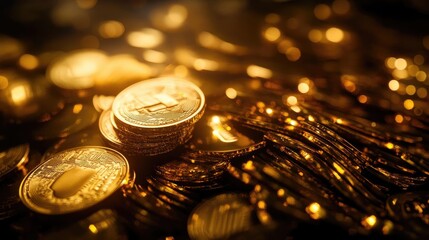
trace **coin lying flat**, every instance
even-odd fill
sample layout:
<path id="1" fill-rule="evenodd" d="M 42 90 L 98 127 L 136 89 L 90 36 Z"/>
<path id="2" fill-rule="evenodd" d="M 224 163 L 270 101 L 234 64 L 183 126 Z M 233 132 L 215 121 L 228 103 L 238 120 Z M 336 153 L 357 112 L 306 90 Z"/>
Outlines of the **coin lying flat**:
<path id="1" fill-rule="evenodd" d="M 196 85 L 191 82 L 174 78 L 167 77 L 165 78 L 151 79 L 134 84 L 119 93 L 115 99 L 112 108 L 115 116 L 118 121 L 118 125 L 126 125 L 131 127 L 147 129 L 181 126 L 180 124 L 192 123 L 199 119 L 198 117 L 202 114 L 205 104 L 205 98 L 203 93 Z"/>
<path id="2" fill-rule="evenodd" d="M 41 214 L 54 215 L 69 213 L 85 209 L 95 205 L 111 195 L 124 184 L 127 182 L 129 175 L 129 166 L 126 158 L 121 154 L 112 149 L 103 147 L 93 146 L 95 147 L 80 147 L 67 150 L 56 154 L 28 174 L 22 182 L 20 188 L 20 198 L 25 205 L 32 210 Z"/>

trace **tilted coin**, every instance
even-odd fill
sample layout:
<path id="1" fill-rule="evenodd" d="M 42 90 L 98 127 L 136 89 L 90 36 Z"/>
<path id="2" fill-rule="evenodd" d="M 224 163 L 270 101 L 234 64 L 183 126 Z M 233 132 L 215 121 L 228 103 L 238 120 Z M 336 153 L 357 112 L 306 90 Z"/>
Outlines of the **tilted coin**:
<path id="1" fill-rule="evenodd" d="M 21 145 L 15 146 L 1 152 L 0 153 L 0 179 L 4 177 L 15 170 L 16 169 L 24 165 L 28 159 L 28 155 L 30 149 L 28 144 L 23 144 Z"/>
<path id="2" fill-rule="evenodd" d="M 92 146 L 69 149 L 56 154 L 28 174 L 22 182 L 20 188 L 20 197 L 23 203 L 32 210 L 41 214 L 54 215 L 70 213 L 89 208 L 97 204 L 111 195 L 122 186 L 127 183 L 129 176 L 129 166 L 126 158 L 118 152 L 109 148 Z"/>
<path id="3" fill-rule="evenodd" d="M 118 127 L 125 125 L 141 130 L 157 129 L 171 127 L 179 127 L 183 124 L 186 125 L 194 123 L 201 117 L 205 106 L 205 98 L 203 92 L 194 84 L 188 81 L 170 77 L 147 80 L 134 84 L 120 92 L 115 99 L 112 107 L 114 115 L 117 120 Z"/>

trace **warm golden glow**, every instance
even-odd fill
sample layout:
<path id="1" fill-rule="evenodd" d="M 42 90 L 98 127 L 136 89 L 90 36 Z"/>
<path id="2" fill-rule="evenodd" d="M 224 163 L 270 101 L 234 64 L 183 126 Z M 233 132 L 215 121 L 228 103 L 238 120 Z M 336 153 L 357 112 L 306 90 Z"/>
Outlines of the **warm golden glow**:
<path id="1" fill-rule="evenodd" d="M 408 72 L 409 71 L 405 70 L 394 69 L 392 73 L 392 76 L 398 79 L 405 79 L 405 78 L 409 77 Z"/>
<path id="2" fill-rule="evenodd" d="M 79 7 L 83 9 L 90 9 L 94 7 L 96 5 L 97 1 L 98 0 L 76 0 L 76 2 L 78 6 Z"/>
<path id="3" fill-rule="evenodd" d="M 72 110 L 74 114 L 79 114 L 81 111 L 83 107 L 83 105 L 81 104 L 76 104 L 73 106 L 73 110 Z"/>
<path id="4" fill-rule="evenodd" d="M 328 40 L 332 42 L 337 43 L 343 40 L 344 36 L 344 32 L 341 29 L 333 27 L 331 28 L 330 28 L 326 31 L 325 35 L 327 39 Z"/>
<path id="5" fill-rule="evenodd" d="M 385 62 L 386 67 L 391 68 L 389 69 L 393 69 L 395 68 L 395 64 L 396 58 L 392 57 L 390 57 L 386 59 Z"/>
<path id="6" fill-rule="evenodd" d="M 334 13 L 338 14 L 343 15 L 348 13 L 350 9 L 350 4 L 348 0 L 335 0 L 332 4 L 332 9 Z"/>
<path id="7" fill-rule="evenodd" d="M 361 103 L 366 103 L 368 101 L 368 97 L 365 95 L 359 95 L 358 97 L 358 101 Z"/>
<path id="8" fill-rule="evenodd" d="M 302 93 L 308 93 L 310 89 L 309 85 L 307 83 L 303 82 L 302 82 L 298 84 L 298 91 Z"/>
<path id="9" fill-rule="evenodd" d="M 266 108 L 266 112 L 268 115 L 272 115 L 273 113 L 273 109 L 271 108 Z"/>
<path id="10" fill-rule="evenodd" d="M 397 58 L 399 59 L 396 59 L 394 64 L 395 66 L 398 70 L 402 70 L 406 69 L 407 65 L 407 64 L 406 60 L 402 58 Z"/>
<path id="11" fill-rule="evenodd" d="M 271 70 L 270 69 L 255 65 L 249 65 L 246 71 L 249 76 L 255 78 L 260 77 L 258 78 L 263 78 L 267 79 L 271 78 L 273 74 Z"/>
<path id="12" fill-rule="evenodd" d="M 194 61 L 193 66 L 196 69 L 194 70 L 201 71 L 205 70 L 208 71 L 217 71 L 219 68 L 219 63 L 213 60 L 206 59 L 200 58 L 198 58 Z"/>
<path id="13" fill-rule="evenodd" d="M 301 52 L 298 48 L 294 47 L 291 47 L 287 49 L 285 53 L 287 58 L 291 61 L 295 61 L 299 60 L 299 59 L 301 56 Z"/>
<path id="14" fill-rule="evenodd" d="M 38 67 L 39 66 L 39 62 L 38 57 L 37 59 L 34 55 L 28 54 L 23 54 L 19 59 L 19 65 L 23 68 L 28 70 L 32 70 Z"/>
<path id="15" fill-rule="evenodd" d="M 0 75 L 0 90 L 3 90 L 7 88 L 9 84 L 8 78 L 4 76 Z"/>
<path id="16" fill-rule="evenodd" d="M 415 76 L 417 80 L 422 82 L 426 80 L 427 76 L 427 74 L 423 71 L 418 71 Z"/>
<path id="17" fill-rule="evenodd" d="M 277 192 L 277 196 L 279 197 L 283 197 L 285 194 L 285 193 L 284 189 L 279 189 Z"/>
<path id="18" fill-rule="evenodd" d="M 416 87 L 413 85 L 409 85 L 405 88 L 405 92 L 409 95 L 414 95 L 416 92 Z"/>
<path id="19" fill-rule="evenodd" d="M 319 219 L 323 217 L 324 217 L 324 211 L 321 207 L 319 203 L 315 202 L 312 203 L 306 207 L 306 211 L 310 216 L 311 218 L 315 219 Z"/>
<path id="20" fill-rule="evenodd" d="M 10 90 L 11 98 L 13 104 L 18 106 L 23 105 L 32 97 L 31 92 L 31 88 L 28 82 L 22 82 L 22 83 L 12 86 Z"/>
<path id="21" fill-rule="evenodd" d="M 252 161 L 250 160 L 248 161 L 244 164 L 244 169 L 247 170 L 254 170 L 254 166 Z"/>
<path id="22" fill-rule="evenodd" d="M 135 31 L 130 33 L 127 37 L 127 40 L 130 45 L 134 47 L 145 48 L 153 48 L 159 46 L 164 41 L 164 37 L 163 33 L 158 30 L 151 28 L 144 28 L 139 31 Z"/>
<path id="23" fill-rule="evenodd" d="M 334 162 L 333 164 L 334 168 L 339 172 L 337 173 L 344 174 L 345 172 L 345 170 L 340 166 Z"/>
<path id="24" fill-rule="evenodd" d="M 225 41 L 214 35 L 208 32 L 201 32 L 198 36 L 197 40 L 200 45 L 209 49 L 212 49 L 227 53 L 241 55 L 243 54 L 247 51 L 244 47 L 233 44 L 229 42 Z"/>
<path id="25" fill-rule="evenodd" d="M 167 59 L 167 58 L 166 54 L 160 51 L 153 50 L 149 49 L 143 51 L 142 56 L 145 61 L 153 63 L 164 63 Z"/>
<path id="26" fill-rule="evenodd" d="M 404 119 L 402 115 L 398 114 L 395 116 L 395 121 L 398 123 L 402 123 Z"/>
<path id="27" fill-rule="evenodd" d="M 169 7 L 167 14 L 164 19 L 165 26 L 170 29 L 176 29 L 182 26 L 185 21 L 187 18 L 188 13 L 187 8 L 182 5 L 176 4 L 174 4 Z"/>
<path id="28" fill-rule="evenodd" d="M 98 233 L 98 229 L 97 228 L 94 224 L 90 224 L 88 227 L 88 229 L 89 229 L 91 233 L 96 234 Z"/>
<path id="29" fill-rule="evenodd" d="M 375 226 L 373 225 L 376 225 L 377 221 L 377 217 L 375 215 L 371 215 L 371 216 L 366 217 L 361 221 L 363 222 L 361 222 L 364 227 L 369 229 Z"/>
<path id="30" fill-rule="evenodd" d="M 385 147 L 389 149 L 393 149 L 394 148 L 394 144 L 390 142 L 387 142 L 385 145 Z"/>
<path id="31" fill-rule="evenodd" d="M 181 78 L 188 76 L 189 72 L 188 68 L 186 66 L 182 65 L 179 65 L 174 68 L 174 75 L 178 77 L 183 77 Z"/>
<path id="32" fill-rule="evenodd" d="M 324 20 L 328 19 L 331 15 L 331 9 L 328 5 L 324 4 L 319 4 L 315 6 L 314 10 L 314 14 L 316 18 L 320 20 Z"/>
<path id="33" fill-rule="evenodd" d="M 287 104 L 292 106 L 297 104 L 298 103 L 298 99 L 294 96 L 291 96 L 287 97 L 287 101 L 286 99 Z"/>
<path id="34" fill-rule="evenodd" d="M 428 93 L 427 94 L 427 89 L 423 87 L 421 87 L 417 89 L 417 96 L 420 98 L 426 98 Z"/>
<path id="35" fill-rule="evenodd" d="M 272 42 L 274 42 L 280 39 L 281 33 L 279 29 L 275 27 L 268 27 L 263 33 L 264 38 L 269 41 Z"/>
<path id="36" fill-rule="evenodd" d="M 412 65 L 408 65 L 407 70 L 409 75 L 412 76 L 416 76 L 417 72 L 420 70 L 418 66 L 411 64 Z"/>
<path id="37" fill-rule="evenodd" d="M 116 38 L 120 37 L 124 33 L 125 29 L 124 25 L 121 22 L 113 20 L 109 20 L 111 21 L 106 21 L 101 23 L 98 30 L 101 37 L 106 38 Z"/>
<path id="38" fill-rule="evenodd" d="M 237 96 L 237 91 L 233 88 L 227 88 L 225 92 L 226 96 L 231 99 L 235 99 Z"/>
<path id="39" fill-rule="evenodd" d="M 414 104 L 413 100 L 409 99 L 406 99 L 403 104 L 405 109 L 410 110 L 414 108 Z"/>
<path id="40" fill-rule="evenodd" d="M 322 41 L 323 37 L 323 32 L 317 29 L 313 29 L 309 31 L 308 36 L 309 40 L 312 42 L 316 43 Z"/>
<path id="41" fill-rule="evenodd" d="M 257 205 L 259 209 L 266 209 L 266 203 L 263 201 L 258 201 Z"/>
<path id="42" fill-rule="evenodd" d="M 221 123 L 220 118 L 219 116 L 213 116 L 211 122 L 213 123 L 211 124 L 216 124 L 217 125 Z"/>

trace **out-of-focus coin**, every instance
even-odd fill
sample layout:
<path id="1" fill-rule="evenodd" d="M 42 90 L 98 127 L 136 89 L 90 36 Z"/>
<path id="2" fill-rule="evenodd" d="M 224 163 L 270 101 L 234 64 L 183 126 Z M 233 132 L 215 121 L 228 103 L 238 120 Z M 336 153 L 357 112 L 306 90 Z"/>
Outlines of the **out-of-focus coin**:
<path id="1" fill-rule="evenodd" d="M 226 239 L 234 234 L 248 230 L 255 224 L 252 216 L 253 208 L 246 200 L 246 198 L 239 194 L 231 194 L 224 194 L 218 195 L 205 201 L 196 207 L 190 215 L 188 221 L 188 233 L 191 239 Z"/>
<path id="2" fill-rule="evenodd" d="M 120 223 L 116 212 L 110 209 L 102 209 L 83 219 L 65 226 L 60 226 L 46 233 L 40 233 L 40 239 L 46 240 L 63 239 L 91 239 L 95 240 L 110 239 L 119 239 L 124 240 L 128 239 L 126 232 L 124 228 Z"/>
<path id="3" fill-rule="evenodd" d="M 0 71 L 0 80 L 2 87 L 0 93 L 0 112 L 3 112 L 7 121 L 17 123 L 32 121 L 44 121 L 48 120 L 60 110 L 64 107 L 64 101 L 58 94 L 54 92 L 51 83 L 43 77 L 37 75 L 31 76 L 21 75 L 23 74 L 13 71 Z"/>
<path id="4" fill-rule="evenodd" d="M 188 81 L 170 77 L 166 77 L 142 81 L 132 85 L 118 94 L 113 103 L 112 107 L 118 126 L 127 126 L 142 130 L 146 130 L 150 129 L 154 130 L 169 127 L 179 127 L 182 125 L 188 125 L 196 122 L 202 115 L 205 105 L 205 98 L 203 92 L 194 84 Z"/>
<path id="5" fill-rule="evenodd" d="M 121 154 L 113 149 L 102 147 L 88 147 L 90 146 L 70 149 L 56 154 L 28 174 L 22 182 L 20 188 L 20 198 L 27 207 L 34 211 L 42 214 L 53 215 L 71 213 L 91 207 L 102 201 L 111 195 L 122 186 L 127 183 L 129 176 L 129 166 L 126 158 Z"/>
<path id="6" fill-rule="evenodd" d="M 14 170 L 21 167 L 22 166 L 27 162 L 28 158 L 27 159 L 28 155 L 30 149 L 28 144 L 24 144 L 13 147 L 12 147 L 1 152 L 0 153 L 0 179 L 4 177 L 10 173 Z"/>
<path id="7" fill-rule="evenodd" d="M 85 50 L 81 50 L 70 53 L 61 58 L 56 61 L 48 68 L 47 73 L 48 78 L 57 86 L 63 89 L 74 90 L 78 90 L 91 88 L 95 85 L 94 79 L 94 75 L 98 72 L 100 68 L 104 63 L 106 61 L 107 57 L 105 53 L 99 50 L 93 49 L 89 49 Z"/>
<path id="8" fill-rule="evenodd" d="M 61 137 L 65 137 L 77 132 L 93 124 L 97 120 L 98 114 L 96 110 L 91 105 L 87 104 L 82 104 L 78 103 L 76 104 L 70 105 L 64 109 L 50 121 L 41 124 L 36 127 L 33 132 L 33 138 L 37 140 L 42 140 L 53 139 Z"/>

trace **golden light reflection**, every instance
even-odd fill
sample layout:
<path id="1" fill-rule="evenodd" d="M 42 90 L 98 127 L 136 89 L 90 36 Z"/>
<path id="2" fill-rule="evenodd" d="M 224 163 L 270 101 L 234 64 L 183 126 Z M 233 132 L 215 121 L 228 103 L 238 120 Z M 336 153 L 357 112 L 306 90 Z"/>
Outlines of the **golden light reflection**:
<path id="1" fill-rule="evenodd" d="M 273 109 L 271 108 L 266 108 L 266 113 L 271 116 L 273 113 Z"/>
<path id="2" fill-rule="evenodd" d="M 246 162 L 243 167 L 245 170 L 253 170 L 255 169 L 252 161 L 250 160 Z"/>
<path id="3" fill-rule="evenodd" d="M 320 30 L 317 29 L 313 29 L 309 31 L 308 36 L 309 40 L 312 42 L 317 43 L 321 41 L 322 41 L 323 37 L 323 32 Z"/>
<path id="4" fill-rule="evenodd" d="M 196 58 L 193 64 L 193 68 L 194 66 L 195 70 L 200 71 L 206 70 L 207 71 L 217 71 L 219 68 L 219 64 L 217 61 L 206 59 L 200 58 Z"/>
<path id="5" fill-rule="evenodd" d="M 111 21 L 106 21 L 101 23 L 98 30 L 100 35 L 104 38 L 117 38 L 123 35 L 125 28 L 123 24 L 121 22 L 113 20 L 109 20 Z"/>
<path id="6" fill-rule="evenodd" d="M 390 89 L 390 90 L 395 91 L 397 91 L 399 89 L 399 85 L 400 86 L 398 81 L 396 80 L 390 80 L 388 84 L 388 85 Z"/>
<path id="7" fill-rule="evenodd" d="M 157 27 L 161 29 L 170 30 L 175 30 L 183 26 L 188 16 L 188 11 L 186 7 L 182 5 L 178 4 L 171 4 L 173 5 L 165 6 L 161 7 L 160 9 L 156 9 L 151 12 L 150 18 L 153 24 Z"/>
<path id="8" fill-rule="evenodd" d="M 23 68 L 27 70 L 32 70 L 38 67 L 39 66 L 39 62 L 38 58 L 33 55 L 29 54 L 23 54 L 19 59 L 19 65 Z"/>
<path id="9" fill-rule="evenodd" d="M 359 94 L 358 99 L 359 102 L 364 104 L 365 103 L 368 101 L 368 97 L 365 95 L 360 95 Z"/>
<path id="10" fill-rule="evenodd" d="M 414 95 L 416 92 L 416 87 L 413 85 L 409 85 L 405 88 L 405 92 L 409 95 Z"/>
<path id="11" fill-rule="evenodd" d="M 72 110 L 74 114 L 79 114 L 83 108 L 83 105 L 81 104 L 76 104 L 74 105 Z"/>
<path id="12" fill-rule="evenodd" d="M 167 58 L 166 54 L 160 51 L 153 50 L 149 49 L 143 51 L 142 56 L 145 61 L 153 63 L 164 63 L 167 59 Z"/>
<path id="13" fill-rule="evenodd" d="M 274 27 L 269 27 L 264 30 L 263 35 L 265 39 L 271 42 L 274 42 L 278 40 L 281 36 L 281 32 L 278 28 Z"/>
<path id="14" fill-rule="evenodd" d="M 393 69 L 392 76 L 398 79 L 404 79 L 408 77 L 409 77 L 408 73 L 409 72 L 404 69 L 400 70 L 401 69 L 395 69 L 394 71 Z"/>
<path id="15" fill-rule="evenodd" d="M 263 78 L 268 79 L 272 77 L 273 75 L 272 71 L 270 69 L 255 65 L 249 65 L 246 70 L 247 74 L 251 77 L 256 78 Z"/>
<path id="16" fill-rule="evenodd" d="M 345 172 L 345 170 L 340 166 L 334 162 L 333 165 L 336 170 L 341 174 L 344 174 Z"/>
<path id="17" fill-rule="evenodd" d="M 229 42 L 225 41 L 214 35 L 208 32 L 203 32 L 198 35 L 197 40 L 200 45 L 209 49 L 212 49 L 231 54 L 242 55 L 246 53 L 246 49 L 244 47 L 233 44 Z"/>
<path id="18" fill-rule="evenodd" d="M 314 10 L 314 14 L 316 18 L 320 20 L 324 20 L 328 19 L 331 15 L 331 9 L 328 5 L 324 4 L 319 4 L 315 6 Z"/>
<path id="19" fill-rule="evenodd" d="M 274 13 L 269 13 L 271 14 L 266 15 L 265 20 L 265 22 L 271 24 L 275 24 L 279 23 L 281 19 L 279 15 Z"/>
<path id="20" fill-rule="evenodd" d="M 227 88 L 225 92 L 226 96 L 231 99 L 235 99 L 237 96 L 237 91 L 233 88 Z"/>
<path id="21" fill-rule="evenodd" d="M 298 84 L 298 91 L 302 93 L 308 93 L 308 92 L 310 89 L 309 85 L 307 83 L 303 82 L 302 82 Z"/>
<path id="22" fill-rule="evenodd" d="M 401 114 L 397 114 L 395 117 L 395 121 L 398 123 L 402 123 L 404 119 L 402 115 Z"/>
<path id="23" fill-rule="evenodd" d="M 287 49 L 285 53 L 287 58 L 291 61 L 295 61 L 299 60 L 301 56 L 301 52 L 298 48 L 294 47 L 291 47 Z"/>
<path id="24" fill-rule="evenodd" d="M 316 219 L 316 220 L 321 218 L 324 217 L 325 214 L 323 209 L 321 207 L 319 203 L 315 202 L 312 203 L 306 207 L 306 211 L 310 216 L 311 218 Z"/>
<path id="25" fill-rule="evenodd" d="M 403 103 L 405 109 L 410 110 L 414 108 L 414 101 L 410 99 L 406 99 Z"/>
<path id="26" fill-rule="evenodd" d="M 342 41 L 344 37 L 344 33 L 341 29 L 334 27 L 332 27 L 328 29 L 325 34 L 327 40 L 331 41 L 332 42 L 337 43 Z"/>
<path id="27" fill-rule="evenodd" d="M 393 69 L 395 68 L 395 64 L 396 58 L 392 57 L 390 57 L 386 59 L 385 62 L 386 67 L 391 68 L 389 69 Z"/>
<path id="28" fill-rule="evenodd" d="M 185 66 L 183 65 L 179 65 L 174 68 L 174 74 L 175 76 L 184 78 L 184 77 L 188 76 L 189 72 L 188 68 Z"/>
<path id="29" fill-rule="evenodd" d="M 163 43 L 164 39 L 164 37 L 163 33 L 158 30 L 151 28 L 144 28 L 139 31 L 134 31 L 130 33 L 127 37 L 127 41 L 130 45 L 134 47 L 145 48 L 153 48 L 158 46 Z"/>
<path id="30" fill-rule="evenodd" d="M 427 74 L 423 71 L 418 71 L 415 76 L 417 80 L 422 82 L 426 80 L 427 76 Z"/>
<path id="31" fill-rule="evenodd" d="M 0 75 L 0 90 L 3 90 L 7 88 L 9 84 L 9 82 L 8 78 L 2 75 Z"/>
<path id="32" fill-rule="evenodd" d="M 27 82 L 21 82 L 23 83 L 16 84 L 13 86 L 11 86 L 10 92 L 11 100 L 14 105 L 19 106 L 23 105 L 28 102 L 28 100 L 32 97 L 32 93 L 30 84 Z"/>
<path id="33" fill-rule="evenodd" d="M 407 70 L 409 75 L 412 76 L 416 76 L 417 72 L 420 70 L 418 66 L 411 64 L 412 65 L 408 65 Z"/>
<path id="34" fill-rule="evenodd" d="M 365 217 L 361 222 L 364 227 L 368 229 L 370 229 L 376 225 L 377 221 L 377 217 L 374 215 L 370 215 L 372 216 Z"/>
<path id="35" fill-rule="evenodd" d="M 94 224 L 90 224 L 88 227 L 88 229 L 89 229 L 91 233 L 96 234 L 98 233 L 98 229 L 97 228 Z"/>
<path id="36" fill-rule="evenodd" d="M 286 99 L 286 104 L 292 106 L 297 104 L 298 103 L 298 99 L 294 96 L 288 96 Z"/>
<path id="37" fill-rule="evenodd" d="M 407 66 L 407 62 L 406 60 L 402 58 L 399 58 L 395 60 L 394 64 L 396 68 L 396 69 L 400 70 L 404 70 Z"/>

